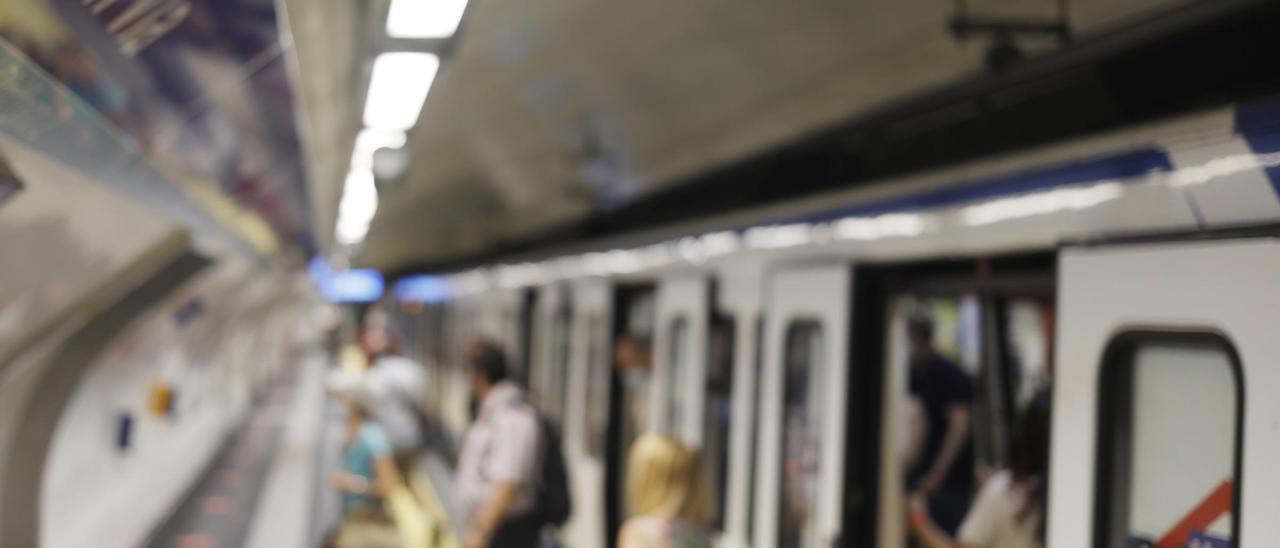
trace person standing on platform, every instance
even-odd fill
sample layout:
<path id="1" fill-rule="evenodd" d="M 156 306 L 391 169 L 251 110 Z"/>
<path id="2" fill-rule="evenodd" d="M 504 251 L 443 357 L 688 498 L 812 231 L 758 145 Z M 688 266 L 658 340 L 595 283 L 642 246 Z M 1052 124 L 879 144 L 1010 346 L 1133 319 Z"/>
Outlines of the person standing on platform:
<path id="1" fill-rule="evenodd" d="M 929 513 L 941 530 L 953 536 L 966 514 L 972 493 L 974 477 L 974 458 L 970 435 L 971 410 L 973 391 L 969 376 L 955 364 L 937 353 L 933 344 L 934 327 L 931 318 L 917 314 L 909 320 L 908 331 L 910 354 L 909 393 L 923 406 L 925 420 L 923 445 L 907 478 L 911 495 L 927 502 Z"/>
<path id="2" fill-rule="evenodd" d="M 699 477 L 696 455 L 666 435 L 651 433 L 640 437 L 633 445 L 628 459 L 627 500 L 631 516 L 620 529 L 618 540 L 618 548 L 709 548 L 713 545 L 704 523 L 709 516 L 710 501 L 704 479 Z"/>
<path id="3" fill-rule="evenodd" d="M 333 480 L 333 484 L 342 495 L 343 519 L 330 545 L 336 548 L 398 548 L 403 544 L 392 517 L 386 511 L 385 500 L 400 483 L 401 479 L 392 458 L 391 446 L 382 427 L 370 418 L 368 398 L 357 390 L 346 390 L 340 397 L 346 408 L 347 418 L 342 456 L 342 467 Z"/>
<path id="4" fill-rule="evenodd" d="M 425 446 L 426 410 L 426 383 L 424 367 L 401 354 L 398 339 L 387 326 L 371 325 L 365 332 L 363 340 L 368 358 L 368 368 L 364 376 L 364 390 L 370 397 L 371 414 L 383 428 L 390 443 L 398 470 L 406 478 L 413 477 L 415 466 Z"/>
<path id="5" fill-rule="evenodd" d="M 499 349 L 488 343 L 471 351 L 472 389 L 478 403 L 477 418 L 465 435 L 460 454 L 455 484 L 456 496 L 462 515 L 465 548 L 534 548 L 538 546 L 544 521 L 536 511 L 540 464 L 540 420 L 520 387 L 507 379 L 508 372 L 505 357 Z"/>

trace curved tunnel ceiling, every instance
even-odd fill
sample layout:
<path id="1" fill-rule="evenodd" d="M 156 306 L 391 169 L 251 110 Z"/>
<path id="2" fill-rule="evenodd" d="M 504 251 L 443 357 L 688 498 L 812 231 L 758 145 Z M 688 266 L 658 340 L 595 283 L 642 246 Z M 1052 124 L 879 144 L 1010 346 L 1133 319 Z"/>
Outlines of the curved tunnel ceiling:
<path id="1" fill-rule="evenodd" d="M 410 168 L 396 180 L 380 182 L 380 206 L 357 262 L 385 269 L 440 262 L 481 253 L 626 204 L 716 168 L 909 96 L 937 89 L 984 70 L 985 41 L 957 42 L 947 28 L 954 7 L 938 0 L 891 0 L 784 3 L 719 1 L 598 3 L 557 0 L 538 3 L 473 0 L 457 42 L 439 75 L 418 123 L 409 136 Z M 311 128 L 305 140 L 310 156 L 316 226 L 330 228 L 359 115 L 361 87 L 387 5 L 332 2 L 325 10 L 300 0 L 286 0 L 302 73 L 303 102 Z M 1088 34 L 1118 22 L 1188 2 L 1171 0 L 1073 0 L 1069 18 L 1075 33 Z M 1052 18 L 1057 0 L 980 0 L 967 3 L 974 15 Z M 1052 40 L 1023 42 L 1031 52 L 1054 49 Z"/>

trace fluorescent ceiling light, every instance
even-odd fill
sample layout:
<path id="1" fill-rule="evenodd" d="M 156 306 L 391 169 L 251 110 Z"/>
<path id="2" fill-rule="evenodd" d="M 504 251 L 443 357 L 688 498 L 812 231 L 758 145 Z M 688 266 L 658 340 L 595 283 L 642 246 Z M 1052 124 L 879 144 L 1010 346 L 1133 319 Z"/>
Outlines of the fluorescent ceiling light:
<path id="1" fill-rule="evenodd" d="M 378 197 L 373 175 L 369 170 L 354 170 L 348 173 L 341 198 L 335 232 L 336 240 L 345 245 L 354 245 L 363 241 L 378 205 Z"/>
<path id="2" fill-rule="evenodd" d="M 435 54 L 420 52 L 389 52 L 378 55 L 374 63 L 363 117 L 365 126 L 372 129 L 386 131 L 405 131 L 412 127 L 416 122 L 439 67 L 439 59 Z"/>
<path id="3" fill-rule="evenodd" d="M 406 142 L 406 134 L 402 131 L 388 131 L 369 129 L 362 129 L 356 137 L 350 164 L 350 170 L 372 170 L 374 153 L 379 149 L 385 148 L 398 149 L 404 146 Z"/>
<path id="4" fill-rule="evenodd" d="M 446 38 L 455 34 L 467 4 L 467 0 L 392 0 L 385 28 L 388 36 L 395 38 Z"/>

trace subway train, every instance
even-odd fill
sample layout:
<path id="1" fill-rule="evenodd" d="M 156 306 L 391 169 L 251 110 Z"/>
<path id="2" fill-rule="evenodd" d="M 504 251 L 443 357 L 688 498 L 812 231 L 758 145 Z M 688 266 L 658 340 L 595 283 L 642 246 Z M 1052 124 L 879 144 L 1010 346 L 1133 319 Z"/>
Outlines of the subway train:
<path id="1" fill-rule="evenodd" d="M 995 468 L 1009 463 L 1009 422 L 1038 390 L 1051 391 L 1052 433 L 1047 528 L 1047 546 L 1271 546 L 1280 535 L 1275 489 L 1280 486 L 1280 405 L 1264 388 L 1278 385 L 1280 299 L 1280 103 L 1262 102 L 1212 110 L 812 198 L 526 255 L 438 278 L 405 276 L 383 303 L 430 372 L 430 406 L 455 436 L 467 426 L 470 395 L 462 341 L 480 335 L 503 344 L 538 409 L 559 429 L 571 476 L 575 513 L 559 534 L 567 547 L 609 546 L 625 514 L 621 482 L 628 442 L 644 429 L 665 432 L 700 450 L 704 479 L 712 485 L 718 545 L 732 547 L 906 546 L 902 463 L 907 375 L 905 329 L 911 314 L 928 313 L 935 323 L 935 344 L 968 372 L 975 386 L 972 441 L 978 462 Z"/>

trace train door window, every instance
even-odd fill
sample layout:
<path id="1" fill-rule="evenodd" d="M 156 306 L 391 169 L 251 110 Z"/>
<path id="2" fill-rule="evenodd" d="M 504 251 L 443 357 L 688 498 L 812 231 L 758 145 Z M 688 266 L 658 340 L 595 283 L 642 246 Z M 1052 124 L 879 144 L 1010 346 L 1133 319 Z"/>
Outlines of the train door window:
<path id="1" fill-rule="evenodd" d="M 1238 359 L 1229 341 L 1213 334 L 1125 333 L 1112 340 L 1104 358 L 1100 399 L 1098 496 L 1095 545 L 1111 547 L 1160 546 L 1235 546 L 1238 512 L 1234 486 L 1239 484 L 1243 386 Z"/>
<path id="2" fill-rule="evenodd" d="M 519 316 L 518 337 L 516 348 L 519 353 L 521 365 L 520 372 L 515 380 L 522 385 L 531 389 L 534 378 L 532 369 L 537 360 L 533 357 L 534 347 L 533 340 L 534 326 L 537 316 L 537 292 L 532 289 L 525 289 L 521 295 Z"/>
<path id="3" fill-rule="evenodd" d="M 714 490 L 713 524 L 717 530 L 723 530 L 725 525 L 728 461 L 731 426 L 732 395 L 735 340 L 735 326 L 730 318 L 718 317 L 712 321 L 709 342 L 703 418 L 705 435 L 702 448 L 703 476 L 709 480 Z"/>
<path id="4" fill-rule="evenodd" d="M 555 313 L 552 329 L 552 351 L 549 374 L 544 392 L 545 396 L 540 403 L 552 424 L 563 431 L 563 427 L 569 368 L 571 323 L 571 315 L 567 306 Z"/>
<path id="5" fill-rule="evenodd" d="M 1015 298 L 1003 302 L 1004 339 L 1005 355 L 1002 361 L 1005 365 L 1002 377 L 1006 401 L 1005 409 L 1010 410 L 1010 417 L 1014 417 L 1029 404 L 1033 397 L 1047 385 L 1050 377 L 1049 359 L 1051 352 L 1053 307 L 1043 299 Z"/>
<path id="6" fill-rule="evenodd" d="M 818 535 L 815 518 L 817 489 L 823 420 L 825 376 L 824 336 L 820 325 L 814 321 L 798 321 L 787 328 L 784 351 L 783 408 L 783 432 L 780 510 L 778 546 L 807 548 L 817 546 Z"/>
<path id="7" fill-rule="evenodd" d="M 665 391 L 667 420 L 664 431 L 676 437 L 683 431 L 687 415 L 685 410 L 686 404 L 684 394 L 690 383 L 693 372 L 688 355 L 690 348 L 688 319 L 680 317 L 672 322 L 670 329 L 670 345 L 668 349 L 667 370 Z"/>
<path id="8" fill-rule="evenodd" d="M 609 372 L 610 364 L 605 353 L 605 326 L 598 314 L 592 314 L 587 317 L 588 343 L 588 360 L 586 372 L 587 383 L 586 406 L 587 411 L 584 446 L 590 455 L 598 459 L 602 459 L 608 422 Z"/>

